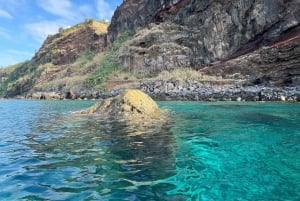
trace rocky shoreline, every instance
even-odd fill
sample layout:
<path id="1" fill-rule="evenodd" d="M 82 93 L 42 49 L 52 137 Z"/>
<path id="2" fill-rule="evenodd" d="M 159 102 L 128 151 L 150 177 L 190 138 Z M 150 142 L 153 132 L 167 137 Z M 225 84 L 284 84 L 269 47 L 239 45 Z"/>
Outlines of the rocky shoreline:
<path id="1" fill-rule="evenodd" d="M 300 86 L 283 87 L 261 86 L 262 85 L 253 86 L 241 85 L 237 84 L 235 85 L 213 84 L 196 81 L 181 83 L 177 80 L 157 81 L 140 81 L 139 85 L 135 88 L 139 89 L 151 96 L 153 99 L 162 101 L 166 100 L 179 101 L 277 101 L 300 102 Z M 72 92 L 30 92 L 23 96 L 15 97 L 16 98 L 34 99 L 57 100 L 69 100 L 67 99 L 77 100 L 104 99 L 118 95 L 126 89 L 118 86 L 118 88 L 112 89 L 108 91 L 103 91 L 87 90 Z"/>
<path id="2" fill-rule="evenodd" d="M 159 83 L 153 83 L 143 83 L 142 90 L 147 93 L 152 97 L 158 100 L 181 100 L 204 101 L 283 101 L 296 102 L 300 101 L 300 87 L 278 87 L 256 86 L 221 86 L 206 84 L 196 83 L 187 83 L 183 85 L 179 85 L 177 86 L 170 82 L 158 84 Z"/>

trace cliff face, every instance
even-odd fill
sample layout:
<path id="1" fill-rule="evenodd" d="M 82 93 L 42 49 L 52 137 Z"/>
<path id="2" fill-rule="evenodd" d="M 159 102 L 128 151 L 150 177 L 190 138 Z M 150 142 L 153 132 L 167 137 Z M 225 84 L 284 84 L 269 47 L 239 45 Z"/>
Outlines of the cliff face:
<path id="1" fill-rule="evenodd" d="M 94 20 L 86 20 L 84 23 L 73 26 L 69 28 L 63 29 L 60 30 L 60 33 L 54 35 L 50 35 L 43 44 L 39 51 L 36 54 L 33 59 L 37 63 L 52 63 L 55 65 L 69 64 L 74 62 L 82 52 L 87 51 L 103 51 L 106 45 L 106 36 L 108 24 L 99 22 Z"/>
<path id="2" fill-rule="evenodd" d="M 172 1 L 164 0 L 158 1 L 142 0 L 127 0 L 119 7 L 115 13 L 109 28 L 108 38 L 111 42 L 122 32 L 126 30 L 135 30 L 137 35 L 125 45 L 120 53 L 119 59 L 125 68 L 135 71 L 145 73 L 149 73 L 164 70 L 168 70 L 181 67 L 190 67 L 198 69 L 211 65 L 211 68 L 220 67 L 211 64 L 218 62 L 223 62 L 247 54 L 251 53 L 261 48 L 264 48 L 264 58 L 262 62 L 269 60 L 268 55 L 271 57 L 277 57 L 273 53 L 277 51 L 270 47 L 277 42 L 278 46 L 289 42 L 294 43 L 299 35 L 300 13 L 300 2 L 296 0 L 249 0 L 245 1 L 239 0 L 225 0 L 221 1 L 213 0 L 182 0 Z M 250 70 L 245 64 L 245 68 L 233 70 L 233 73 L 240 73 L 245 76 Z M 293 65 L 297 72 L 292 75 L 299 76 L 300 59 L 296 58 Z M 280 71 L 285 71 L 281 75 L 288 74 L 289 69 L 289 65 L 280 65 Z M 250 72 L 252 78 L 265 71 L 257 67 L 258 73 Z M 299 49 L 294 48 L 292 53 L 296 57 L 300 55 Z M 273 66 L 282 61 L 280 59 L 272 63 Z M 286 41 L 281 44 L 278 41 Z M 272 79 L 274 78 L 279 75 L 274 75 Z M 288 50 L 285 54 L 289 54 Z"/>
<path id="3" fill-rule="evenodd" d="M 275 43 L 256 50 L 252 52 L 224 62 L 215 63 L 214 65 L 205 67 L 200 70 L 207 74 L 222 75 L 228 78 L 247 78 L 250 85 L 261 85 L 284 86 L 300 86 L 300 37 L 295 37 L 287 40 L 279 41 Z"/>
<path id="4" fill-rule="evenodd" d="M 111 44 L 115 40 L 118 35 L 125 31 L 132 30 L 136 30 L 141 27 L 148 25 L 158 14 L 162 10 L 175 4 L 181 1 L 179 0 L 158 0 L 154 1 L 146 0 L 147 1 L 139 0 L 124 0 L 121 6 L 117 8 L 112 18 L 111 24 L 108 29 L 108 40 Z"/>

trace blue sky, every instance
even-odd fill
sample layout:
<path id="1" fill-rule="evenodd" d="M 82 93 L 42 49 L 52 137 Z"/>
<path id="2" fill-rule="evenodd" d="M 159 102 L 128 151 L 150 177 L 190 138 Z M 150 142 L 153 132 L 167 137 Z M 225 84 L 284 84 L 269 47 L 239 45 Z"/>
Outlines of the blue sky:
<path id="1" fill-rule="evenodd" d="M 54 34 L 58 32 L 59 27 L 65 27 L 77 24 L 84 21 L 85 18 L 105 19 L 110 20 L 116 7 L 122 3 L 122 0 L 0 0 L 0 67 L 6 66 L 26 60 L 31 59 L 35 52 L 39 50 L 43 42 L 49 34 Z"/>

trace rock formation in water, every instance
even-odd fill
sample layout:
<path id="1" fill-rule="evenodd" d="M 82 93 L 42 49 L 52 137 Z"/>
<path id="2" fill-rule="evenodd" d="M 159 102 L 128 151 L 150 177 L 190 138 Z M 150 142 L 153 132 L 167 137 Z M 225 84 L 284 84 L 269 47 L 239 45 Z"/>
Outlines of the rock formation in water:
<path id="1" fill-rule="evenodd" d="M 152 99 L 151 97 L 139 90 L 130 89 L 115 97 L 109 98 L 101 102 L 96 104 L 88 109 L 84 111 L 79 112 L 79 114 L 96 114 L 107 117 L 111 118 L 124 119 L 144 118 L 148 118 L 160 114 L 160 111 L 156 103 Z"/>

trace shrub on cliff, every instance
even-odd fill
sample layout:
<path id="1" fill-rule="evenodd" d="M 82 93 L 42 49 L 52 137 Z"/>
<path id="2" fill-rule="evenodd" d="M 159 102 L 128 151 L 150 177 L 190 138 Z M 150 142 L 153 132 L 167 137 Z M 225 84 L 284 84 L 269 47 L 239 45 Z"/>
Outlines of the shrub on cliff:
<path id="1" fill-rule="evenodd" d="M 32 86 L 35 73 L 36 65 L 29 61 L 27 61 L 16 65 L 1 84 L 1 93 L 4 95 L 8 95 L 13 96 L 18 95 L 28 90 Z"/>
<path id="2" fill-rule="evenodd" d="M 133 32 L 124 32 L 123 34 L 118 37 L 115 41 L 113 45 L 110 49 L 106 49 L 102 54 L 103 54 L 103 58 L 98 65 L 97 69 L 86 79 L 85 83 L 87 87 L 95 87 L 101 88 L 105 87 L 103 86 L 105 82 L 113 72 L 117 71 L 121 69 L 121 65 L 118 60 L 118 52 L 123 43 L 131 37 L 133 36 Z"/>

